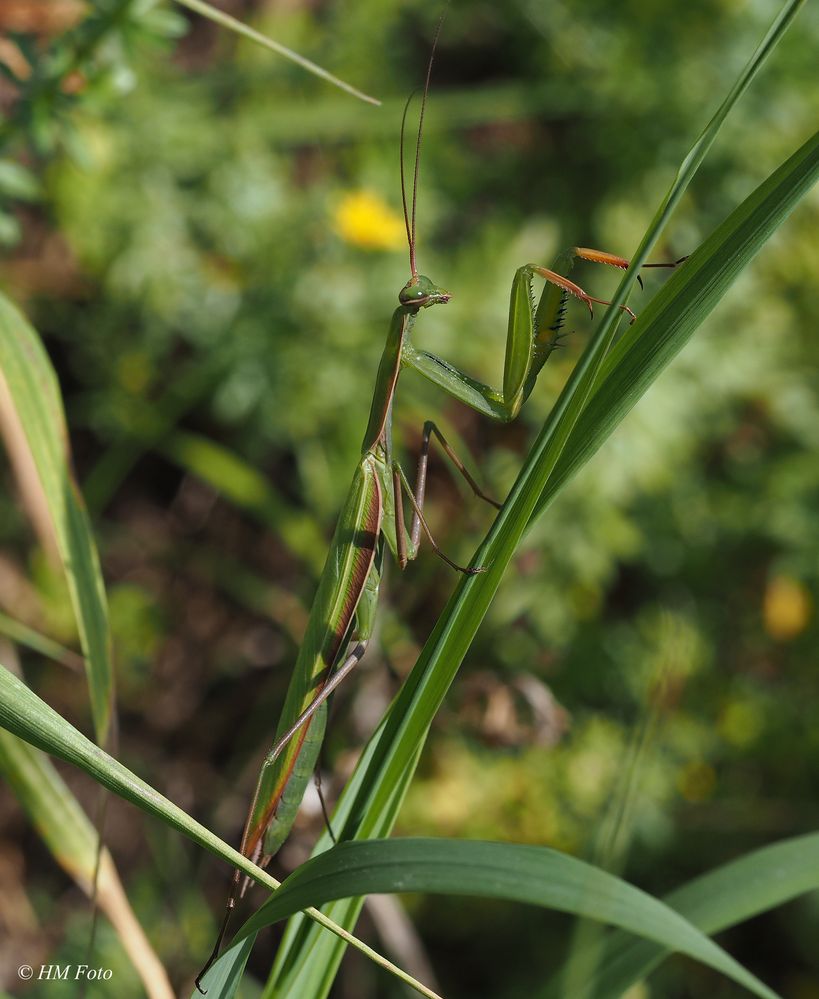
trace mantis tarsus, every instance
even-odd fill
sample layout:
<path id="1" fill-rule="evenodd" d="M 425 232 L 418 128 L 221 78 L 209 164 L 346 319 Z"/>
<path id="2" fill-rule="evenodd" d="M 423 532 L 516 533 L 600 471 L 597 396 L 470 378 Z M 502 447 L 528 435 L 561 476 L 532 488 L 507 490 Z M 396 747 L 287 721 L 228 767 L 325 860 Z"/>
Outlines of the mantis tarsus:
<path id="1" fill-rule="evenodd" d="M 438 555 L 456 570 L 470 574 L 481 572 L 481 566 L 461 567 L 448 558 L 435 543 L 423 515 L 429 446 L 433 436 L 478 497 L 499 508 L 475 481 L 432 420 L 424 425 L 414 488 L 393 454 L 391 423 L 393 402 L 401 370 L 410 367 L 459 401 L 502 423 L 514 419 L 533 389 L 539 373 L 560 340 L 568 298 L 572 295 L 585 303 L 593 316 L 593 303 L 610 304 L 588 294 L 566 276 L 577 258 L 627 269 L 629 260 L 601 251 L 575 246 L 559 256 L 551 270 L 533 263 L 518 268 L 512 283 L 502 387 L 497 390 L 466 375 L 448 362 L 413 345 L 411 335 L 421 310 L 450 301 L 451 295 L 416 270 L 416 203 L 419 157 L 425 107 L 433 59 L 428 64 L 416 144 L 411 215 L 408 211 L 403 166 L 404 115 L 401 131 L 401 186 L 412 276 L 400 292 L 377 373 L 369 417 L 358 462 L 333 537 L 284 704 L 273 747 L 264 760 L 243 833 L 241 853 L 264 867 L 286 840 L 317 761 L 325 727 L 328 697 L 363 657 L 372 633 L 385 546 L 389 548 L 402 570 L 418 553 L 423 531 Z M 237 869 L 234 873 L 226 914 L 213 954 L 197 979 L 197 988 L 218 954 L 230 914 L 245 883 Z M 533 278 L 537 275 L 546 283 L 535 308 Z M 408 531 L 404 514 L 405 495 L 413 509 Z M 635 314 L 624 304 L 620 308 L 633 320 Z M 645 266 L 674 267 L 680 262 Z"/>

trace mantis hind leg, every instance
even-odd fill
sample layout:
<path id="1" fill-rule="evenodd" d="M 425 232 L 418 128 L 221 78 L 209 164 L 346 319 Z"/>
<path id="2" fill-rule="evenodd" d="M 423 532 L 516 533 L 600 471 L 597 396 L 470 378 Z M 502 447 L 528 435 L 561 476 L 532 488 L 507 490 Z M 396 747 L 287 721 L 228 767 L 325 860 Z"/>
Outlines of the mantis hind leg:
<path id="1" fill-rule="evenodd" d="M 266 764 L 272 764 L 302 727 L 313 717 L 334 691 L 362 659 L 368 644 L 368 638 L 357 642 L 351 652 L 329 678 L 315 698 L 279 739 L 266 758 Z M 203 996 L 206 992 L 201 983 L 205 975 L 217 960 L 228 929 L 229 923 L 239 897 L 243 896 L 249 880 L 237 867 L 234 872 L 222 922 L 213 950 L 208 960 L 195 979 L 195 987 Z M 252 860 L 264 867 L 270 858 L 260 856 L 261 842 Z M 321 804 L 327 820 L 327 815 L 324 800 L 319 789 Z M 327 821 L 330 834 L 335 841 L 328 819 Z"/>
<path id="2" fill-rule="evenodd" d="M 352 652 L 347 656 L 342 664 L 335 670 L 314 699 L 279 739 L 265 759 L 265 763 L 269 765 L 275 761 L 293 738 L 327 700 L 333 692 L 362 659 L 368 644 L 368 639 L 356 643 Z"/>
<path id="3" fill-rule="evenodd" d="M 334 846 L 337 842 L 337 838 L 334 832 L 330 819 L 329 812 L 324 795 L 321 773 L 321 766 L 319 762 L 314 773 L 314 784 L 319 801 L 326 829 Z"/>

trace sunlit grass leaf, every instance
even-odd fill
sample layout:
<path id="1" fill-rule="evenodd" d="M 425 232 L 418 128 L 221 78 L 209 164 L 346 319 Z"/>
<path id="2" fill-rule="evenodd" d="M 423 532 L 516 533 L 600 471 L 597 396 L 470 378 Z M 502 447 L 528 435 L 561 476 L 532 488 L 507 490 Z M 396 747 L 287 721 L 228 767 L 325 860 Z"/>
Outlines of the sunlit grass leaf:
<path id="1" fill-rule="evenodd" d="M 83 671 L 83 659 L 77 653 L 21 622 L 0 611 L 0 634 L 4 635 L 19 645 L 27 647 L 55 661 L 72 670 Z"/>
<path id="2" fill-rule="evenodd" d="M 203 0 L 175 0 L 179 4 L 240 35 L 247 38 L 295 63 L 303 69 L 351 95 L 361 100 L 374 105 L 380 105 L 380 100 L 366 94 L 332 74 L 307 58 L 247 25 Z"/>
<path id="3" fill-rule="evenodd" d="M 819 889 L 819 834 L 809 834 L 761 848 L 696 879 L 665 897 L 663 901 L 704 932 L 712 935 L 782 904 L 807 892 Z M 638 980 L 646 977 L 669 953 L 646 942 L 635 942 L 619 932 L 610 935 L 598 966 L 589 966 L 589 981 L 577 985 L 587 985 L 589 999 L 616 999 Z"/>
<path id="4" fill-rule="evenodd" d="M 299 867 L 237 935 L 237 940 L 310 905 L 355 895 L 378 893 L 415 892 L 476 896 L 529 903 L 613 924 L 648 939 L 660 941 L 722 972 L 758 995 L 774 994 L 710 940 L 658 900 L 610 874 L 580 860 L 545 847 L 476 841 L 401 838 L 397 839 L 342 843 Z"/>
<path id="5" fill-rule="evenodd" d="M 470 645 L 532 516 L 541 510 L 572 472 L 580 468 L 715 306 L 735 278 L 818 177 L 819 165 L 815 135 L 746 200 L 660 291 L 608 357 L 620 304 L 636 278 L 634 269 L 626 274 L 598 331 L 578 363 L 535 444 L 504 507 L 473 561 L 487 571 L 461 580 L 433 630 L 416 665 L 345 790 L 333 823 L 341 839 L 371 839 L 390 835 L 396 803 L 411 779 L 417 755 L 430 725 Z M 325 996 L 344 950 L 339 941 L 325 939 L 297 916 L 286 932 L 264 996 Z M 733 105 L 746 88 L 801 5 L 793 2 L 786 4 L 720 109 L 690 150 L 633 259 L 643 262 Z M 337 921 L 352 927 L 361 905 L 346 900 L 326 908 Z M 315 851 L 326 850 L 330 842 L 324 836 Z"/>
<path id="6" fill-rule="evenodd" d="M 174 828 L 270 890 L 278 889 L 280 883 L 222 840 L 88 739 L 50 707 L 7 669 L 0 664 L 0 726 L 29 744 L 80 768 L 103 786 Z M 426 996 L 437 999 L 434 993 L 312 907 L 306 914 L 332 932 L 341 934 L 346 944 L 353 946 L 390 973 Z"/>
<path id="7" fill-rule="evenodd" d="M 813 184 L 819 174 L 819 131 L 757 189 L 719 226 L 655 295 L 603 361 L 597 385 L 572 432 L 571 437 L 532 515 L 538 516 L 571 475 L 590 458 L 707 317 L 742 270 Z"/>
<path id="8" fill-rule="evenodd" d="M 174 993 L 164 969 L 133 913 L 108 850 L 101 851 L 97 884 L 98 836 L 93 825 L 48 758 L 38 750 L 6 731 L 0 730 L 0 772 L 56 860 L 88 896 L 94 895 L 97 903 L 113 924 L 150 999 L 172 999 Z"/>
<path id="9" fill-rule="evenodd" d="M 102 746 L 106 743 L 111 729 L 114 691 L 110 636 L 106 600 L 99 560 L 87 512 L 72 475 L 69 443 L 59 387 L 52 366 L 37 334 L 16 307 L 0 292 L 0 370 L 11 405 L 22 429 L 41 484 L 67 580 L 86 664 L 96 739 Z"/>

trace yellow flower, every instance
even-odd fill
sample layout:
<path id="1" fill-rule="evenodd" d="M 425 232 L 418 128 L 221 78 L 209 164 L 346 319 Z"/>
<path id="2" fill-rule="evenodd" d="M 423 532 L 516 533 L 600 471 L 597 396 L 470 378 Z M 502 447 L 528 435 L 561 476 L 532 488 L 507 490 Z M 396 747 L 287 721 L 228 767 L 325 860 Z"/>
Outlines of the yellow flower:
<path id="1" fill-rule="evenodd" d="M 764 595 L 763 606 L 763 619 L 766 632 L 773 638 L 782 641 L 793 639 L 803 631 L 807 625 L 812 613 L 812 603 L 810 595 L 800 581 L 787 576 L 781 575 L 770 578 Z"/>
<path id="2" fill-rule="evenodd" d="M 335 209 L 335 227 L 337 232 L 346 243 L 365 249 L 395 249 L 402 246 L 405 236 L 403 220 L 391 210 L 387 204 L 376 193 L 363 190 L 346 194 Z"/>

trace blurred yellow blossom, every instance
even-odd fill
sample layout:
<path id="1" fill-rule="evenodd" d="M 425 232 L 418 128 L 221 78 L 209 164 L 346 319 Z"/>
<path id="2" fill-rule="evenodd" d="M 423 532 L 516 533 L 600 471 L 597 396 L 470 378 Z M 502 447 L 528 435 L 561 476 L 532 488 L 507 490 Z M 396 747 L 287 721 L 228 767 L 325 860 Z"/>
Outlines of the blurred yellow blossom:
<path id="1" fill-rule="evenodd" d="M 801 582 L 785 575 L 771 577 L 768 582 L 763 601 L 763 616 L 765 629 L 772 638 L 785 641 L 797 637 L 805 628 L 812 614 L 812 603 L 810 595 Z"/>
<path id="2" fill-rule="evenodd" d="M 334 215 L 336 231 L 345 242 L 363 249 L 395 249 L 402 246 L 405 236 L 404 224 L 402 218 L 393 212 L 381 197 L 370 191 L 363 190 L 346 194 L 337 205 Z"/>

